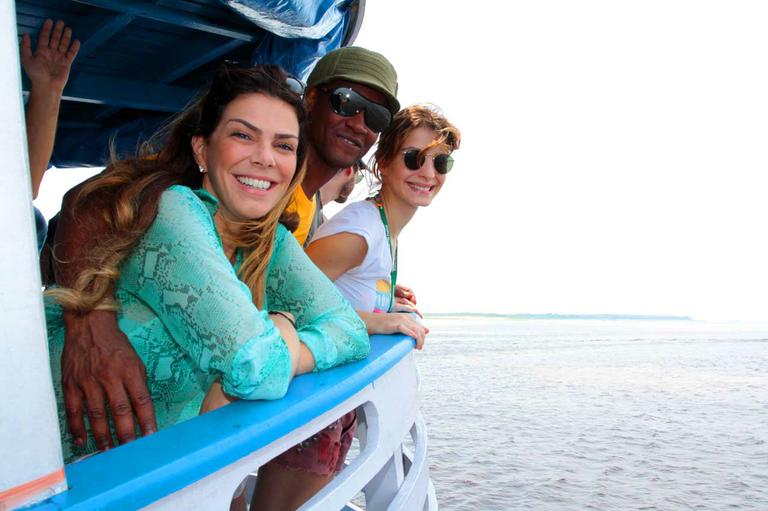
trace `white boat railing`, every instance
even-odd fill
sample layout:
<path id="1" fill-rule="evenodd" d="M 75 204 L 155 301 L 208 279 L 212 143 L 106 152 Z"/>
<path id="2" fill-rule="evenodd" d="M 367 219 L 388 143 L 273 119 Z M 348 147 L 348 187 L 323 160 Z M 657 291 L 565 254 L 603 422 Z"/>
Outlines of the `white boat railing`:
<path id="1" fill-rule="evenodd" d="M 286 397 L 278 401 L 238 402 L 131 443 L 67 466 L 68 490 L 31 508 L 39 510 L 88 510 L 105 509 L 198 510 L 227 509 L 235 491 L 242 481 L 267 461 L 317 432 L 347 412 L 355 409 L 359 410 L 358 427 L 360 453 L 330 484 L 303 506 L 304 511 L 342 509 L 362 491 L 365 496 L 365 508 L 370 511 L 437 509 L 430 486 L 426 456 L 426 429 L 418 411 L 418 376 L 412 352 L 413 340 L 404 336 L 372 336 L 372 354 L 365 360 L 323 372 L 301 376 L 295 379 Z M 415 447 L 413 456 L 404 455 L 403 440 L 410 433 Z"/>

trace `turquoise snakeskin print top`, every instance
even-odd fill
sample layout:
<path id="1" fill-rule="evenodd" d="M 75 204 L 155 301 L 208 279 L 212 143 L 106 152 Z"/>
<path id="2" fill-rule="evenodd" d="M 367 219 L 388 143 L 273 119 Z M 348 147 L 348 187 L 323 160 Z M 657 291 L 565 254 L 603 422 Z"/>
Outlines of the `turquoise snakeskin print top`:
<path id="1" fill-rule="evenodd" d="M 115 295 L 121 305 L 117 324 L 127 336 L 145 364 L 159 428 L 164 428 L 197 415 L 205 395 L 213 382 L 219 378 L 226 393 L 244 399 L 279 399 L 286 393 L 290 380 L 290 360 L 287 348 L 265 310 L 288 311 L 295 316 L 299 338 L 313 353 L 317 371 L 366 357 L 369 350 L 369 341 L 365 325 L 327 277 L 311 262 L 294 238 L 282 225 L 278 225 L 265 288 L 264 312 L 255 308 L 249 288 L 236 277 L 237 263 L 234 268 L 225 255 L 213 221 L 218 201 L 205 191 L 175 185 L 162 194 L 156 218 L 137 246 L 122 264 Z M 88 445 L 81 449 L 75 447 L 67 430 L 61 383 L 61 357 L 64 339 L 62 312 L 58 305 L 48 302 L 46 306 L 51 363 L 66 462 L 97 449 L 90 434 Z M 237 253 L 236 260 L 241 262 L 243 254 Z"/>

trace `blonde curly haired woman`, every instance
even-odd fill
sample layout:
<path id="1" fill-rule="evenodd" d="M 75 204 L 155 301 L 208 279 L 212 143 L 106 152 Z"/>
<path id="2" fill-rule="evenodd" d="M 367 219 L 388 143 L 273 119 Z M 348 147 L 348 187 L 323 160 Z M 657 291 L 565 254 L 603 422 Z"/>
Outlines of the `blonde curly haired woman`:
<path id="1" fill-rule="evenodd" d="M 306 251 L 312 261 L 331 279 L 364 321 L 370 334 L 390 334 L 399 332 L 415 338 L 417 350 L 422 348 L 428 329 L 413 315 L 406 313 L 414 310 L 413 305 L 396 302 L 398 236 L 420 207 L 428 206 L 441 189 L 453 164 L 452 153 L 460 146 L 460 132 L 439 112 L 430 106 L 416 105 L 402 110 L 395 115 L 391 124 L 382 133 L 374 158 L 372 172 L 381 185 L 377 194 L 367 200 L 350 204 L 320 227 Z M 338 466 L 342 466 L 349 446 L 349 440 L 331 449 L 326 456 L 332 458 Z M 341 439 L 351 439 L 355 427 L 356 415 L 353 410 L 338 421 L 346 430 Z M 301 458 L 301 453 L 288 453 L 280 456 L 285 464 Z M 311 466 L 313 460 L 302 460 Z"/>
<path id="2" fill-rule="evenodd" d="M 383 131 L 375 153 L 372 173 L 381 185 L 377 194 L 367 200 L 351 204 L 321 226 L 306 251 L 312 260 L 334 283 L 366 322 L 369 333 L 387 334 L 399 332 L 415 338 L 417 348 L 421 348 L 428 330 L 411 315 L 401 313 L 412 311 L 413 307 L 400 305 L 395 298 L 397 267 L 398 238 L 419 208 L 429 206 L 442 188 L 453 165 L 452 153 L 460 147 L 460 131 L 434 107 L 425 105 L 413 105 L 397 113 L 389 127 Z"/>

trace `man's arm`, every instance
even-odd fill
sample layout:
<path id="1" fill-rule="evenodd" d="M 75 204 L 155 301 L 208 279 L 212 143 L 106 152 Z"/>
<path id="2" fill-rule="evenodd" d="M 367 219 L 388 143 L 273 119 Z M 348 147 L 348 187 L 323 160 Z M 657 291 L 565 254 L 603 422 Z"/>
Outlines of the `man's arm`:
<path id="1" fill-rule="evenodd" d="M 144 436 L 157 430 L 153 405 L 147 385 L 145 367 L 127 338 L 118 327 L 115 311 L 93 311 L 85 313 L 69 310 L 64 310 L 65 342 L 62 357 L 62 383 L 69 430 L 78 445 L 84 445 L 87 435 L 82 412 L 87 414 L 96 443 L 102 450 L 114 446 L 106 411 L 110 410 L 119 442 L 126 443 L 136 439 L 134 415 Z M 100 216 L 106 202 L 93 195 L 74 212 L 73 204 L 77 188 L 65 194 L 54 246 L 54 270 L 58 284 L 71 288 L 88 258 L 84 256 L 97 247 L 98 240 L 102 238 L 106 227 Z"/>
<path id="2" fill-rule="evenodd" d="M 135 440 L 134 411 L 142 432 L 147 435 L 157 429 L 151 400 L 146 384 L 145 368 L 135 351 L 117 325 L 115 312 L 95 311 L 84 314 L 65 310 L 65 343 L 62 358 L 62 373 L 64 396 L 69 428 L 77 444 L 82 445 L 87 441 L 83 412 L 87 413 L 97 445 L 104 450 L 113 444 L 106 412 L 108 402 L 120 443 Z M 32 82 L 26 115 L 26 123 L 33 197 L 37 196 L 42 179 L 51 157 L 62 94 L 68 79 L 72 63 L 80 47 L 79 40 L 72 41 L 72 31 L 61 21 L 46 20 L 41 29 L 36 50 L 32 52 L 29 34 L 23 34 L 20 52 L 21 64 Z M 100 229 L 97 209 L 78 211 L 78 223 L 71 207 L 71 192 L 62 213 L 57 234 L 58 245 L 54 267 L 60 285 L 71 287 L 89 250 L 94 248 Z"/>
<path id="3" fill-rule="evenodd" d="M 45 21 L 40 31 L 37 47 L 33 55 L 29 34 L 23 34 L 20 53 L 21 65 L 32 83 L 26 113 L 26 124 L 33 198 L 37 197 L 41 181 L 49 163 L 52 153 L 62 93 L 68 79 L 72 63 L 80 47 L 79 40 L 72 41 L 72 31 L 60 20 L 54 25 L 51 19 Z"/>

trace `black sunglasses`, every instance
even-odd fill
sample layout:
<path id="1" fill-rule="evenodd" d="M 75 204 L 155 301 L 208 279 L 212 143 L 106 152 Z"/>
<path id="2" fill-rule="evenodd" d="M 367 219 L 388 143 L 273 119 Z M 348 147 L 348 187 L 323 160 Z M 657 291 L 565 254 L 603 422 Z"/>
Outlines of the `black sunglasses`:
<path id="1" fill-rule="evenodd" d="M 419 156 L 421 151 L 418 149 L 410 149 L 403 151 L 404 161 L 407 168 L 413 171 L 419 170 L 425 163 L 427 156 L 423 155 Z M 446 175 L 452 168 L 454 161 L 452 156 L 445 154 L 438 154 L 440 155 L 431 156 L 435 170 L 440 174 Z"/>
<path id="2" fill-rule="evenodd" d="M 291 75 L 286 73 L 287 75 L 284 85 L 293 93 L 299 96 L 303 96 L 306 88 L 305 84 L 297 78 Z M 247 61 L 237 60 L 225 60 L 224 62 L 225 66 L 236 69 L 249 69 L 255 67 L 255 65 Z"/>
<path id="3" fill-rule="evenodd" d="M 389 110 L 384 106 L 368 99 L 348 87 L 342 87 L 331 90 L 322 88 L 320 89 L 329 94 L 330 102 L 333 109 L 336 114 L 346 117 L 351 117 L 363 111 L 365 123 L 370 130 L 376 133 L 383 131 L 391 122 L 392 116 Z"/>

